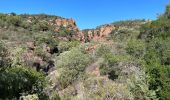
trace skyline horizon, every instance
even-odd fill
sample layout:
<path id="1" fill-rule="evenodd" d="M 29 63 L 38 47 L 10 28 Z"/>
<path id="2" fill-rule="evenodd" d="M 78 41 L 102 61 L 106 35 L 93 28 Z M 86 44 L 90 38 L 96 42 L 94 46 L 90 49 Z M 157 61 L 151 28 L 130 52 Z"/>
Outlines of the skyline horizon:
<path id="1" fill-rule="evenodd" d="M 19 0 L 14 0 L 12 1 L 8 0 L 4 0 L 6 1 L 1 1 L 0 6 L 0 13 L 9 13 L 13 12 L 17 14 L 43 14 L 59 16 L 65 18 L 73 18 L 76 22 L 77 26 L 81 29 L 92 29 L 104 24 L 109 24 L 113 22 L 126 20 L 139 19 L 152 20 L 156 20 L 157 17 L 165 11 L 165 5 L 169 4 L 170 2 L 167 0 L 157 0 L 159 1 L 151 0 L 145 0 L 141 1 L 131 0 L 124 1 L 100 0 L 102 1 L 94 0 L 88 0 L 84 1 L 74 0 L 62 0 L 64 1 L 58 0 L 53 0 L 38 2 L 40 1 L 28 0 L 22 2 Z"/>
<path id="2" fill-rule="evenodd" d="M 74 18 L 71 18 L 73 17 L 67 18 L 63 16 L 53 15 L 55 14 L 51 15 L 53 14 L 39 13 L 31 13 L 33 14 L 29 13 L 18 13 L 12 12 L 4 13 L 0 12 L 0 14 L 12 14 L 13 13 L 18 15 L 22 15 L 26 14 L 31 15 L 39 15 L 44 14 L 50 16 L 54 16 L 63 18 L 68 19 L 73 19 L 75 22 L 77 27 L 82 30 L 89 29 L 94 29 L 100 26 L 110 24 L 121 21 L 125 21 L 134 20 L 156 20 L 156 18 L 154 19 L 143 19 L 145 18 L 137 19 L 132 19 L 134 18 L 129 19 L 117 20 L 106 23 L 101 24 L 96 26 L 92 28 L 87 28 L 81 29 L 77 24 L 78 20 L 77 22 Z"/>

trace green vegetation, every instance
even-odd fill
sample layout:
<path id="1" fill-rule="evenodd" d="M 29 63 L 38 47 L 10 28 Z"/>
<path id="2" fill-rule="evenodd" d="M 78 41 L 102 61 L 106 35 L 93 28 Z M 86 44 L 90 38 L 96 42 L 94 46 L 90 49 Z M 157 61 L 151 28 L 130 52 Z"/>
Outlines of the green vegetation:
<path id="1" fill-rule="evenodd" d="M 41 74 L 31 69 L 29 69 L 25 67 L 21 67 L 17 66 L 19 67 L 6 68 L 8 69 L 2 70 L 0 72 L 0 90 L 1 98 L 3 99 L 7 99 L 19 98 L 22 94 L 31 94 L 38 93 L 40 97 L 41 95 L 42 97 L 42 92 L 43 88 L 45 85 L 44 80 L 44 76 Z"/>
<path id="2" fill-rule="evenodd" d="M 149 76 L 149 87 L 151 90 L 155 90 L 158 98 L 159 98 L 162 100 L 166 100 L 170 98 L 169 96 L 170 90 L 169 83 L 170 85 L 170 79 L 169 75 L 170 71 L 169 61 L 170 57 L 169 52 L 170 54 L 170 42 L 169 44 L 170 38 L 169 34 L 170 32 L 170 23 L 169 12 L 170 14 L 169 8 L 169 4 L 166 9 L 166 11 L 158 20 L 154 21 L 149 24 L 144 25 L 141 30 L 142 30 L 141 34 L 141 38 L 146 37 L 146 51 L 147 51 L 144 58 L 146 62 L 146 72 Z"/>
<path id="3" fill-rule="evenodd" d="M 145 52 L 145 43 L 141 40 L 132 39 L 128 41 L 126 49 L 127 53 L 135 57 L 136 58 L 142 58 L 144 56 Z"/>
<path id="4" fill-rule="evenodd" d="M 90 62 L 90 58 L 89 55 L 83 53 L 80 49 L 75 49 L 75 48 L 71 50 L 63 53 L 59 56 L 57 61 L 56 64 L 57 68 L 61 68 L 63 70 L 59 73 L 61 74 L 60 76 L 60 80 L 59 78 L 62 87 L 64 88 L 68 86 L 68 85 L 72 83 L 76 80 L 81 78 L 83 76 L 85 68 L 87 67 Z"/>
<path id="5" fill-rule="evenodd" d="M 1 99 L 15 99 L 19 98 L 22 94 L 23 93 L 28 94 L 37 93 L 40 97 L 40 95 L 42 96 L 43 95 L 42 91 L 44 86 L 45 86 L 44 75 L 32 69 L 25 67 L 19 66 L 11 66 L 11 63 L 9 59 L 8 49 L 5 47 L 3 42 L 1 42 L 0 49 L 1 49 L 0 53 L 1 59 L 0 78 L 0 90 Z"/>
<path id="6" fill-rule="evenodd" d="M 5 67 L 10 65 L 10 58 L 8 58 L 9 54 L 8 50 L 5 45 L 4 42 L 0 41 L 0 70 L 4 68 Z"/>
<path id="7" fill-rule="evenodd" d="M 106 80 L 102 78 L 90 78 L 86 80 L 86 82 L 85 80 L 83 84 L 85 88 L 84 91 L 86 93 L 84 97 L 87 99 L 92 99 L 97 100 L 102 99 L 107 100 L 114 99 L 112 100 L 116 99 L 114 100 L 128 99 L 132 99 L 132 96 L 131 96 L 129 91 L 128 90 L 126 85 L 114 83 L 114 82 Z M 93 87 L 96 87 L 94 90 Z"/>
<path id="8" fill-rule="evenodd" d="M 89 29 L 81 31 L 80 32 L 76 26 L 68 25 L 61 25 L 64 23 L 60 23 L 64 18 L 42 14 L 36 15 L 27 15 L 29 14 L 18 15 L 14 13 L 6 14 L 0 14 L 0 90 L 0 100 L 16 100 L 20 99 L 27 100 L 92 100 L 159 100 L 169 100 L 170 96 L 170 5 L 167 5 L 165 13 L 159 16 L 157 20 L 153 21 L 145 20 L 130 20 L 115 22 L 108 25 L 102 25 L 94 29 Z M 108 33 L 110 36 L 101 36 L 100 31 L 107 27 L 114 27 L 112 32 Z M 92 36 L 88 35 L 89 30 L 92 32 Z M 55 22 L 58 18 L 59 22 Z"/>

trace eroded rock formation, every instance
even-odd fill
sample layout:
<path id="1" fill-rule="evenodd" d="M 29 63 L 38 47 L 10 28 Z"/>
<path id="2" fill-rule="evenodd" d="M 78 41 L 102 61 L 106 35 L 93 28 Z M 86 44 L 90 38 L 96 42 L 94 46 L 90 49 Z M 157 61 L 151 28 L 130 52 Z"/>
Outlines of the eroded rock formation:
<path id="1" fill-rule="evenodd" d="M 115 28 L 113 25 L 104 25 L 106 26 L 102 26 L 96 29 L 84 31 L 82 31 L 83 35 L 82 37 L 81 35 L 81 39 L 84 41 L 88 40 L 89 41 L 94 40 L 92 41 L 96 41 L 105 40 Z"/>
<path id="2" fill-rule="evenodd" d="M 58 26 L 64 26 L 65 27 L 70 26 L 75 27 L 76 25 L 75 21 L 71 18 L 72 19 L 57 19 L 55 20 L 55 24 Z"/>

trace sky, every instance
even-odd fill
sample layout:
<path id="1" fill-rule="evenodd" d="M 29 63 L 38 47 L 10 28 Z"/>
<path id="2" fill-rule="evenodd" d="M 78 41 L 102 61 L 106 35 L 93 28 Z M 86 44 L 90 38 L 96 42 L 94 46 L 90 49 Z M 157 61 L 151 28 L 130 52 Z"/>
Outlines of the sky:
<path id="1" fill-rule="evenodd" d="M 162 14 L 164 12 L 166 4 L 170 3 L 170 0 L 0 0 L 0 13 L 7 13 L 14 12 L 18 14 L 25 14 L 23 13 L 32 14 L 36 14 L 43 13 L 47 14 L 60 16 L 66 18 L 72 18 L 76 20 L 76 23 L 80 29 L 94 28 L 97 26 L 108 23 L 121 20 L 138 19 L 149 19 L 153 20 L 157 18 L 158 14 Z"/>

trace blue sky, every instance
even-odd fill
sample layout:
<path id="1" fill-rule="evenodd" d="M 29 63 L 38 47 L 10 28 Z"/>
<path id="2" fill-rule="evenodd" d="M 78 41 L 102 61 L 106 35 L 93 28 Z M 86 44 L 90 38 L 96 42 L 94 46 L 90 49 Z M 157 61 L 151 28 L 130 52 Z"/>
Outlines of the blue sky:
<path id="1" fill-rule="evenodd" d="M 55 15 L 60 16 L 67 18 L 72 18 L 76 20 L 77 24 L 81 29 L 90 28 L 94 28 L 99 25 L 107 23 L 110 23 L 114 21 L 130 19 L 143 19 L 141 18 L 148 19 L 156 19 L 158 13 L 159 14 L 160 14 L 164 12 L 165 6 L 166 4 L 170 3 L 170 0 L 1 0 L 0 3 L 0 12 L 3 13 L 7 13 L 14 12 L 19 14 L 24 13 L 34 14 L 43 13 Z"/>

